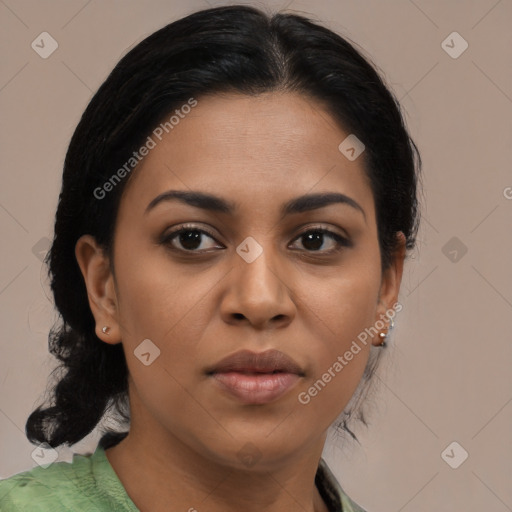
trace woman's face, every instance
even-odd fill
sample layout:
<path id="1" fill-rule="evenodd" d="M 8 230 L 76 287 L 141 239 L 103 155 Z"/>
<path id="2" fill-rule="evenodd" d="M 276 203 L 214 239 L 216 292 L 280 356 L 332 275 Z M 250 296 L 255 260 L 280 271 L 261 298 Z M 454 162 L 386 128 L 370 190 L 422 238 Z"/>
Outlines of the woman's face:
<path id="1" fill-rule="evenodd" d="M 103 273 L 105 288 L 92 286 L 93 272 L 86 279 L 90 293 L 102 289 L 90 303 L 97 321 L 97 335 L 106 342 L 123 344 L 130 376 L 131 433 L 152 440 L 175 442 L 211 460 L 232 466 L 247 463 L 247 455 L 269 466 L 304 451 L 323 446 L 326 431 L 347 404 L 362 377 L 372 343 L 378 345 L 381 339 L 369 336 L 365 345 L 357 336 L 372 325 L 396 302 L 401 278 L 403 251 L 390 271 L 382 275 L 373 196 L 363 169 L 363 155 L 350 161 L 337 147 L 350 134 L 341 130 L 327 112 L 314 101 L 294 93 L 269 93 L 257 96 L 227 95 L 198 98 L 198 104 L 158 141 L 139 166 L 125 190 L 117 219 L 114 249 L 115 277 Z M 272 349 L 285 353 L 300 369 L 296 375 L 246 375 L 247 371 L 208 373 L 219 361 L 242 350 L 259 353 Z M 152 204 L 156 197 L 171 190 L 189 194 L 193 192 L 215 196 L 215 201 L 164 199 Z M 305 200 L 305 195 L 339 194 L 350 198 L 344 201 Z M 111 335 L 102 334 L 101 325 L 111 325 Z M 172 233 L 186 225 L 185 233 L 171 237 Z M 343 357 L 352 348 L 352 358 Z M 212 208 L 224 204 L 230 208 Z"/>

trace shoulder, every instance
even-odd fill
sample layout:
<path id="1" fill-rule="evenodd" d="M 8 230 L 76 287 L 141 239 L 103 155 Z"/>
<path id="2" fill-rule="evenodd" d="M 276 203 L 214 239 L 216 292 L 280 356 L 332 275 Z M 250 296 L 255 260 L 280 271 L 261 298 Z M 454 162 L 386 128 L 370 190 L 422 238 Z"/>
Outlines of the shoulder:
<path id="1" fill-rule="evenodd" d="M 34 512 L 84 510 L 88 509 L 95 504 L 94 495 L 94 481 L 90 456 L 74 454 L 72 463 L 66 462 L 56 462 L 46 466 L 37 466 L 29 470 L 19 473 L 0 481 L 0 511 L 5 512 L 25 511 L 29 510 Z"/>

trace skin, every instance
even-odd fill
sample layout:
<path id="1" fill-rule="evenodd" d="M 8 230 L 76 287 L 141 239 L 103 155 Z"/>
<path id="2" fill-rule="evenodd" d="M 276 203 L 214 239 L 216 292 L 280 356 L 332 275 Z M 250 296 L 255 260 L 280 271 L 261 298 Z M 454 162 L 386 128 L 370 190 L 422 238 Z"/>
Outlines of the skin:
<path id="1" fill-rule="evenodd" d="M 128 364 L 131 425 L 128 437 L 105 453 L 134 503 L 143 511 L 261 511 L 327 511 L 313 481 L 329 427 L 342 412 L 361 379 L 372 345 L 381 343 L 376 335 L 308 405 L 299 404 L 298 395 L 319 379 L 365 328 L 373 325 L 397 302 L 405 253 L 405 238 L 399 233 L 400 247 L 389 270 L 381 274 L 374 201 L 363 167 L 363 156 L 349 162 L 337 147 L 348 136 L 318 102 L 295 93 L 268 93 L 253 97 L 231 94 L 198 98 L 198 105 L 152 149 L 130 178 L 121 201 L 115 232 L 114 257 L 115 275 L 110 272 L 107 258 L 89 234 L 76 243 L 76 254 L 88 291 L 90 307 L 96 321 L 96 334 L 104 343 L 122 343 Z M 273 347 L 291 356 L 306 372 L 294 388 L 275 402 L 262 405 L 244 405 L 222 392 L 203 371 L 223 358 L 244 348 L 258 353 Z M 236 214 L 213 213 L 176 201 L 163 202 L 145 215 L 144 210 L 154 197 L 169 189 L 206 191 L 238 204 Z M 361 206 L 365 214 L 346 204 L 337 204 L 284 217 L 278 212 L 282 204 L 299 195 L 322 192 L 343 192 Z M 185 252 L 179 238 L 161 244 L 158 239 L 185 223 L 210 231 L 214 238 L 204 234 L 196 246 L 199 257 Z M 326 234 L 316 247 L 300 234 L 321 226 L 352 241 L 352 247 L 343 247 Z M 143 339 L 150 339 L 160 350 L 160 356 L 146 367 L 133 353 Z M 235 250 L 248 235 L 255 239 L 264 252 L 249 264 Z M 237 455 L 250 442 L 259 459 L 249 467 Z M 108 336 L 100 328 L 110 326 Z"/>

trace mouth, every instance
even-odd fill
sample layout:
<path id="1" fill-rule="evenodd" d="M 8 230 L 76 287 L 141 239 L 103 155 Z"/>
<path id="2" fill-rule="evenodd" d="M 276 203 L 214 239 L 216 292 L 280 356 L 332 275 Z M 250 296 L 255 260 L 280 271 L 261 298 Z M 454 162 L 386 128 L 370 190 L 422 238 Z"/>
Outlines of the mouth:
<path id="1" fill-rule="evenodd" d="M 244 404 L 264 404 L 274 402 L 289 392 L 305 374 L 301 367 L 292 359 L 284 353 L 274 350 L 270 350 L 260 353 L 255 353 L 243 350 L 225 358 L 205 372 L 219 388 L 222 392 Z"/>

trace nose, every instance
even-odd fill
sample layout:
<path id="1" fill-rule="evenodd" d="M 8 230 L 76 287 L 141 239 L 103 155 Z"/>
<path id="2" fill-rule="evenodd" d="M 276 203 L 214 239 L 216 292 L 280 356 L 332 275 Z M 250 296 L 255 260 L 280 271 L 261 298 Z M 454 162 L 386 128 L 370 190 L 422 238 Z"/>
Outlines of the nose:
<path id="1" fill-rule="evenodd" d="M 270 258 L 270 251 L 264 250 L 257 259 L 249 263 L 240 258 L 233 269 L 227 276 L 227 290 L 221 301 L 220 311 L 223 319 L 226 323 L 234 325 L 246 323 L 258 329 L 284 327 L 292 321 L 296 313 L 296 308 L 291 296 L 293 295 L 291 279 L 276 263 L 276 259 Z"/>

